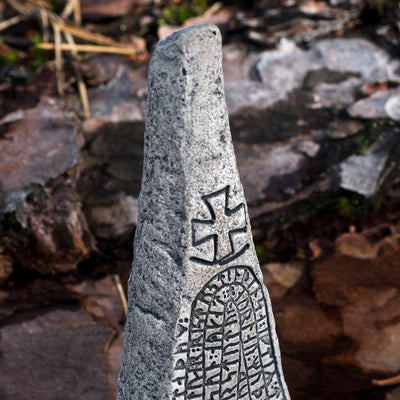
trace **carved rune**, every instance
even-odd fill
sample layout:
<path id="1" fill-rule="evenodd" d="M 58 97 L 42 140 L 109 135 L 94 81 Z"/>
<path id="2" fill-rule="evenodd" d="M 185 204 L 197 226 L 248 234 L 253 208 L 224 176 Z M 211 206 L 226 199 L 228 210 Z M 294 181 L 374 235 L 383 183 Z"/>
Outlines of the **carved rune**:
<path id="1" fill-rule="evenodd" d="M 192 303 L 190 319 L 185 334 L 178 333 L 172 393 L 170 400 L 288 400 L 283 389 L 283 380 L 277 364 L 277 356 L 270 330 L 270 322 L 267 309 L 268 305 L 260 282 L 251 268 L 239 265 L 228 268 L 220 272 L 205 284 Z"/>
<path id="2" fill-rule="evenodd" d="M 235 259 L 244 253 L 250 244 L 241 245 L 238 249 L 235 245 L 235 235 L 246 232 L 246 214 L 244 202 L 231 209 L 228 207 L 230 187 L 226 186 L 225 188 L 201 197 L 208 209 L 211 218 L 206 220 L 192 219 L 192 246 L 199 246 L 208 241 L 213 241 L 213 254 L 210 258 L 196 257 L 191 257 L 192 260 L 206 265 L 220 264 L 224 265 Z"/>

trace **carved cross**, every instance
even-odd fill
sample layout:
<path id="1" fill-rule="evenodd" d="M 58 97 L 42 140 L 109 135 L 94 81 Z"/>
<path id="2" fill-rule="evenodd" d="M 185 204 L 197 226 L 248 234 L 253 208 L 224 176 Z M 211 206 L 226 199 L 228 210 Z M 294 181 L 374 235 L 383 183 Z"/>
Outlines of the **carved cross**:
<path id="1" fill-rule="evenodd" d="M 224 188 L 207 196 L 202 196 L 202 199 L 205 203 L 210 213 L 211 219 L 206 220 L 192 219 L 192 246 L 198 246 L 210 240 L 214 241 L 214 252 L 212 260 L 208 260 L 191 256 L 192 260 L 209 265 L 216 264 L 225 264 L 240 256 L 250 246 L 247 244 L 240 249 L 235 248 L 234 240 L 233 239 L 235 234 L 246 232 L 246 216 L 244 202 L 232 209 L 228 207 L 230 186 Z"/>

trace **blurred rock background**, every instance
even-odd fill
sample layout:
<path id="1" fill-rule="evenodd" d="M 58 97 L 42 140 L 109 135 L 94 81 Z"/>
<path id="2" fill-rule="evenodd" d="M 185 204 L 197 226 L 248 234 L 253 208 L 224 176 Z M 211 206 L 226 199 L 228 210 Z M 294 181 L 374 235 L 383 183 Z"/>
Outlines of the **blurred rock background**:
<path id="1" fill-rule="evenodd" d="M 288 385 L 293 400 L 400 400 L 400 12 L 397 0 L 264 0 L 258 1 L 100 0 L 6 0 L 0 4 L 0 371 L 0 396 L 1 400 L 48 399 L 114 399 L 121 354 L 124 309 L 119 292 L 129 275 L 141 177 L 148 63 L 157 41 L 180 27 L 198 23 L 217 23 L 223 35 L 225 89 L 237 161 L 249 207 L 256 247 L 273 304 Z M 74 33 L 75 45 L 54 49 L 60 30 L 62 44 L 68 46 L 68 32 Z M 90 43 L 93 47 L 74 54 L 74 46 Z M 107 55 L 100 46 L 112 47 Z M 79 33 L 67 27 L 80 27 Z"/>

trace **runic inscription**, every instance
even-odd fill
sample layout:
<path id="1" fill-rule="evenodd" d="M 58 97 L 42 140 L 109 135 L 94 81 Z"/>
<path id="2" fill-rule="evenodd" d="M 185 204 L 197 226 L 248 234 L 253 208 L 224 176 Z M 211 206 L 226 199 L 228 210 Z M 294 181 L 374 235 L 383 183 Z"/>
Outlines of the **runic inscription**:
<path id="1" fill-rule="evenodd" d="M 218 264 L 223 265 L 232 261 L 245 252 L 249 246 L 247 244 L 237 249 L 234 242 L 235 235 L 246 232 L 246 214 L 244 202 L 233 208 L 228 207 L 230 187 L 226 186 L 225 188 L 208 195 L 201 197 L 207 207 L 210 215 L 210 219 L 201 220 L 197 219 L 192 219 L 192 245 L 196 247 L 208 241 L 213 241 L 213 253 L 209 258 L 191 257 L 193 261 L 208 265 Z"/>
<path id="2" fill-rule="evenodd" d="M 178 333 L 178 345 L 175 359 L 173 400 L 286 400 L 282 385 L 282 380 L 276 362 L 276 357 L 270 333 L 267 306 L 262 287 L 251 268 L 244 266 L 232 266 L 214 276 L 199 292 L 192 304 L 190 321 L 182 321 Z"/>

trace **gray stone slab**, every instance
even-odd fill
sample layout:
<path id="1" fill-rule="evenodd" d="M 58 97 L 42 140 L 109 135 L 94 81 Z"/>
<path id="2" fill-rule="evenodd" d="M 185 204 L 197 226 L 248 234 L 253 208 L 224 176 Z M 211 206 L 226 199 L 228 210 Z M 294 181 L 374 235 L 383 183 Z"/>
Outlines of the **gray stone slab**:
<path id="1" fill-rule="evenodd" d="M 237 81 L 228 83 L 225 85 L 226 91 L 226 99 L 229 115 L 233 115 L 237 113 L 242 112 L 244 108 L 249 107 L 260 109 L 266 108 L 282 100 L 286 99 L 286 94 L 285 92 L 272 89 L 263 82 L 253 81 Z"/>
<path id="2" fill-rule="evenodd" d="M 336 38 L 318 41 L 312 48 L 310 52 L 323 66 L 332 71 L 359 73 L 364 80 L 373 81 L 384 81 L 395 75 L 392 71 L 393 67 L 389 54 L 373 43 L 367 40 L 360 38 Z M 391 68 L 389 71 L 389 65 Z"/>
<path id="3" fill-rule="evenodd" d="M 278 49 L 270 51 L 266 51 L 261 57 L 256 66 L 258 72 L 262 81 L 272 90 L 280 94 L 281 98 L 285 98 L 287 93 L 301 86 L 303 80 L 308 72 L 322 68 L 322 66 L 317 60 L 311 52 L 302 51 L 294 43 L 283 39 Z"/>
<path id="4" fill-rule="evenodd" d="M 348 105 L 353 103 L 355 100 L 356 90 L 362 83 L 361 79 L 351 78 L 347 80 L 339 83 L 332 84 L 323 82 L 316 87 L 314 93 L 314 103 L 320 106 L 326 107 L 341 108 Z"/>
<path id="5" fill-rule="evenodd" d="M 251 399 L 289 400 L 281 366 L 280 354 L 270 302 L 254 248 L 246 203 L 238 173 L 231 139 L 224 94 L 221 55 L 221 35 L 214 25 L 198 25 L 177 32 L 159 42 L 150 64 L 148 114 L 146 124 L 143 180 L 139 203 L 139 215 L 135 241 L 135 255 L 129 285 L 128 317 L 125 332 L 123 363 L 119 378 L 118 400 Z"/>
<path id="6" fill-rule="evenodd" d="M 347 111 L 351 117 L 356 118 L 372 119 L 383 118 L 391 118 L 395 120 L 400 120 L 400 112 L 398 111 L 400 107 L 400 90 L 396 88 L 386 91 L 378 91 L 367 97 L 358 101 L 349 107 Z"/>
<path id="7" fill-rule="evenodd" d="M 341 188 L 358 193 L 366 197 L 370 197 L 376 194 L 382 182 L 380 180 L 389 157 L 390 151 L 394 144 L 393 140 L 397 134 L 393 132 L 382 139 L 377 141 L 364 153 L 360 155 L 352 155 L 345 160 L 340 165 Z"/>
<path id="8" fill-rule="evenodd" d="M 58 177 L 77 165 L 79 156 L 77 141 L 77 131 L 75 122 L 71 114 L 61 111 L 59 106 L 56 102 L 45 99 L 39 103 L 36 107 L 14 115 L 9 121 L 17 120 L 7 133 L 9 140 L 2 142 L 0 162 L 0 211 L 12 212 L 25 202 L 26 197 L 31 191 L 32 184 L 44 185 L 50 180 Z"/>

